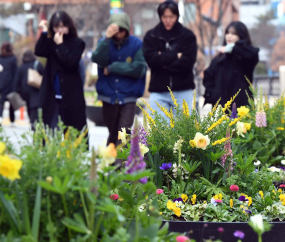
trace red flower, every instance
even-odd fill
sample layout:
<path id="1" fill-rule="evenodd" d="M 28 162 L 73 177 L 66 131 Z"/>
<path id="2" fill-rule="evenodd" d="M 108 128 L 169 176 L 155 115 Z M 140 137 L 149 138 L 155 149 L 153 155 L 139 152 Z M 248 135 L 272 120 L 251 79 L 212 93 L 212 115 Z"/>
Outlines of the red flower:
<path id="1" fill-rule="evenodd" d="M 161 189 L 157 189 L 156 192 L 157 195 L 162 194 L 164 191 Z"/>
<path id="2" fill-rule="evenodd" d="M 177 242 L 190 242 L 190 239 L 188 237 L 181 235 L 179 236 L 177 236 L 176 239 Z"/>
<path id="3" fill-rule="evenodd" d="M 234 191 L 239 191 L 239 187 L 236 185 L 231 185 L 230 188 L 230 190 L 236 192 Z"/>
<path id="4" fill-rule="evenodd" d="M 285 188 L 285 184 L 282 184 L 278 187 Z"/>
<path id="5" fill-rule="evenodd" d="M 111 196 L 110 194 L 110 198 L 113 200 L 118 200 L 119 198 L 120 197 L 116 194 L 112 194 Z"/>

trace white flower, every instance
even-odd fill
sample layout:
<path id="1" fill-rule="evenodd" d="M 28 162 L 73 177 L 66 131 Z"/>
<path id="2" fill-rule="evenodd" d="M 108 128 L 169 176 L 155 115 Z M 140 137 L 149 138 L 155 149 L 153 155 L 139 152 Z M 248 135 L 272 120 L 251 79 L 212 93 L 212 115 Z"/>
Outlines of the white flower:
<path id="1" fill-rule="evenodd" d="M 181 207 L 182 203 L 181 201 L 175 201 L 175 203 L 177 207 Z"/>
<path id="2" fill-rule="evenodd" d="M 210 143 L 210 140 L 207 134 L 205 137 L 202 133 L 198 132 L 197 132 L 195 136 L 194 140 L 196 143 L 196 148 L 200 148 L 204 150 L 205 150 Z"/>
<path id="3" fill-rule="evenodd" d="M 180 139 L 174 144 L 173 153 L 177 153 L 178 150 L 181 149 L 183 141 L 184 141 L 181 136 Z"/>
<path id="4" fill-rule="evenodd" d="M 236 126 L 237 130 L 237 134 L 240 136 L 244 137 L 244 133 L 246 133 L 247 132 L 245 124 L 242 122 L 237 122 Z"/>
<path id="5" fill-rule="evenodd" d="M 217 203 L 213 197 L 211 199 L 211 204 L 215 205 L 216 207 Z"/>
<path id="6" fill-rule="evenodd" d="M 120 130 L 118 133 L 118 139 L 121 140 L 124 145 L 126 145 L 127 141 L 126 140 L 127 132 L 126 134 L 126 129 L 124 128 L 123 127 L 121 132 Z"/>
<path id="7" fill-rule="evenodd" d="M 284 165 L 285 165 L 285 160 L 281 160 L 281 164 Z"/>
<path id="8" fill-rule="evenodd" d="M 257 162 L 254 162 L 254 166 L 259 166 L 261 163 L 258 159 Z"/>
<path id="9" fill-rule="evenodd" d="M 263 218 L 261 214 L 258 214 L 250 217 L 250 222 L 251 220 L 252 224 L 256 230 L 262 233 L 264 230 Z"/>
<path id="10" fill-rule="evenodd" d="M 267 169 L 270 171 L 273 172 L 280 172 L 280 169 L 275 167 L 276 166 L 273 166 Z"/>
<path id="11" fill-rule="evenodd" d="M 140 143 L 139 146 L 140 144 L 140 151 L 142 156 L 143 156 L 147 153 L 149 152 L 149 148 L 143 144 Z"/>

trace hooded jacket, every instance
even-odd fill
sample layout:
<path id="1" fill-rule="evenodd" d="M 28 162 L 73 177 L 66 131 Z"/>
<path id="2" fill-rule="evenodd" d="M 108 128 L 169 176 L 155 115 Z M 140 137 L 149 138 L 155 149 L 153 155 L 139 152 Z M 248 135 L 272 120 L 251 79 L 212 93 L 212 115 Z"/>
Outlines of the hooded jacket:
<path id="1" fill-rule="evenodd" d="M 193 67 L 196 61 L 197 51 L 197 47 L 196 38 L 193 32 L 184 27 L 177 21 L 171 30 L 166 30 L 162 22 L 161 22 L 154 28 L 148 31 L 144 39 L 143 52 L 147 63 L 151 70 L 151 78 L 149 90 L 151 92 L 167 92 L 169 87 L 174 91 L 181 91 L 195 88 L 193 71 Z M 178 13 L 178 6 L 174 1 L 168 0 L 158 6 L 158 13 L 162 4 L 174 4 L 177 8 Z M 183 53 L 179 60 L 177 53 Z"/>
<path id="2" fill-rule="evenodd" d="M 108 25 L 115 23 L 121 28 L 125 29 L 127 32 L 127 37 L 121 42 L 117 42 L 115 38 L 109 39 L 105 37 L 100 39 L 96 50 L 92 55 L 92 61 L 98 64 L 98 72 L 99 78 L 96 87 L 98 94 L 98 99 L 111 104 L 117 103 L 121 105 L 130 102 L 136 102 L 137 98 L 142 96 L 145 88 L 145 81 L 146 65 L 142 51 L 142 41 L 138 38 L 129 34 L 130 30 L 130 21 L 128 15 L 124 13 L 112 14 Z M 109 75 L 104 75 L 104 70 L 107 66 Z"/>

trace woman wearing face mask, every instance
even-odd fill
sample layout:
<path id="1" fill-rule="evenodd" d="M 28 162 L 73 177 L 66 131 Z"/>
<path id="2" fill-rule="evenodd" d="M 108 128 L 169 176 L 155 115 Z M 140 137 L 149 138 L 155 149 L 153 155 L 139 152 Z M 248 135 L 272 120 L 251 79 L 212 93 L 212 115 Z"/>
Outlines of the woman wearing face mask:
<path id="1" fill-rule="evenodd" d="M 249 33 L 245 25 L 241 22 L 232 22 L 226 29 L 225 33 L 224 46 L 220 49 L 220 54 L 213 59 L 209 68 L 205 70 L 203 84 L 206 89 L 204 97 L 205 97 L 205 104 L 208 103 L 213 105 L 221 98 L 220 104 L 223 105 L 228 101 L 241 89 L 239 94 L 234 101 L 238 107 L 248 105 L 248 99 L 246 92 L 250 95 L 252 95 L 249 89 L 249 84 L 246 79 L 245 76 L 251 81 L 253 80 L 253 75 L 254 69 L 259 60 L 258 55 L 259 49 L 252 46 L 252 45 Z"/>
<path id="2" fill-rule="evenodd" d="M 53 129 L 57 127 L 59 115 L 66 126 L 71 126 L 81 131 L 86 125 L 85 103 L 82 82 L 79 72 L 79 63 L 86 44 L 77 37 L 77 32 L 73 22 L 69 15 L 63 11 L 58 11 L 52 15 L 48 28 L 46 20 L 41 21 L 39 25 L 43 31 L 36 45 L 35 51 L 35 55 L 47 58 L 47 63 L 46 65 L 40 92 L 40 100 L 39 102 L 43 112 L 43 121 Z"/>

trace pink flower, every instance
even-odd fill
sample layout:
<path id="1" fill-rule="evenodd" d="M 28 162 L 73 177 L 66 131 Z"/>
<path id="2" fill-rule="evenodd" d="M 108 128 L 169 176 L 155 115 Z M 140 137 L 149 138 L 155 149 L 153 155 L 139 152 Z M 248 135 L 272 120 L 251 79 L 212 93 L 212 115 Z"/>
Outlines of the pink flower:
<path id="1" fill-rule="evenodd" d="M 222 203 L 222 200 L 216 199 L 215 198 L 215 202 L 218 203 Z"/>
<path id="2" fill-rule="evenodd" d="M 179 236 L 177 236 L 176 239 L 177 242 L 190 242 L 190 239 L 188 237 L 181 235 Z"/>
<path id="3" fill-rule="evenodd" d="M 261 112 L 257 112 L 256 115 L 256 126 L 260 128 L 263 127 L 267 127 L 266 113 L 263 111 L 259 111 Z"/>
<path id="4" fill-rule="evenodd" d="M 218 230 L 219 233 L 223 233 L 224 231 L 225 230 L 221 227 L 219 227 Z"/>
<path id="5" fill-rule="evenodd" d="M 284 188 L 285 186 L 285 184 L 282 184 L 278 187 Z"/>
<path id="6" fill-rule="evenodd" d="M 236 185 L 231 185 L 230 188 L 231 191 L 239 191 L 239 187 Z"/>
<path id="7" fill-rule="evenodd" d="M 118 200 L 119 198 L 120 197 L 116 194 L 112 194 L 111 196 L 110 194 L 110 198 L 113 200 Z"/>
<path id="8" fill-rule="evenodd" d="M 162 194 L 164 191 L 161 189 L 157 189 L 156 192 L 157 195 Z"/>

